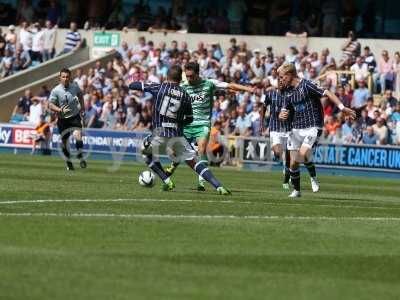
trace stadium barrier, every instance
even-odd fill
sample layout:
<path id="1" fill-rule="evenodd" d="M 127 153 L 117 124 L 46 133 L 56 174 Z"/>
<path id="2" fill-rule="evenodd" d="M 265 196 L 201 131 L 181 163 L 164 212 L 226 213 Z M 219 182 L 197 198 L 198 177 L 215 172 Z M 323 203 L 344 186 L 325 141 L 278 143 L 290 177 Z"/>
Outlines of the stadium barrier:
<path id="1" fill-rule="evenodd" d="M 400 174 L 400 148 L 393 146 L 363 145 L 359 144 L 343 144 L 321 143 L 315 148 L 313 159 L 318 167 L 327 168 L 333 168 L 357 170 L 373 171 L 396 172 Z M 268 138 L 249 138 L 239 137 L 237 144 L 239 148 L 238 152 L 242 162 L 250 164 L 276 164 L 273 160 L 271 144 Z"/>
<path id="2" fill-rule="evenodd" d="M 388 146 L 363 145 L 353 144 L 330 144 L 322 143 L 315 149 L 314 156 L 314 162 L 321 168 L 331 168 L 353 170 L 377 171 L 389 173 L 395 173 L 400 174 L 400 148 Z M 127 131 L 120 131 L 97 129 L 85 129 L 83 141 L 85 152 L 92 154 L 99 154 L 127 156 L 138 156 L 142 139 L 149 134 L 149 132 Z M 272 165 L 277 166 L 278 164 L 274 162 L 271 150 L 270 138 L 236 137 L 231 136 L 222 142 L 232 155 L 232 145 L 235 149 L 234 154 L 230 158 L 232 163 L 239 162 L 242 164 L 252 164 L 263 165 L 266 170 Z M 19 149 L 32 149 L 32 137 L 36 130 L 31 126 L 0 123 L 0 148 L 6 148 L 17 153 Z M 50 148 L 54 151 L 59 151 L 60 136 L 55 128 L 50 143 Z"/>
<path id="3" fill-rule="evenodd" d="M 64 65 L 57 63 L 55 65 L 57 71 L 51 75 L 34 82 L 31 82 L 24 86 L 14 90 L 6 94 L 0 96 L 0 121 L 4 122 L 9 121 L 13 110 L 16 104 L 18 99 L 23 96 L 26 89 L 30 89 L 34 95 L 39 94 L 43 85 L 47 85 L 50 89 L 51 88 L 58 83 L 59 75 L 59 71 Z M 80 68 L 82 69 L 84 73 L 87 73 L 88 69 L 93 67 L 98 59 L 104 66 L 108 62 L 115 56 L 115 51 L 113 50 L 107 54 L 100 58 L 86 61 L 69 68 L 73 72 Z"/>
<path id="4" fill-rule="evenodd" d="M 15 74 L 0 80 L 0 95 L 8 93 L 21 87 L 26 86 L 30 82 L 34 82 L 58 72 L 61 66 L 68 68 L 81 63 L 89 60 L 90 54 L 89 48 L 81 48 L 66 54 L 60 56 L 31 68 L 19 72 Z"/>

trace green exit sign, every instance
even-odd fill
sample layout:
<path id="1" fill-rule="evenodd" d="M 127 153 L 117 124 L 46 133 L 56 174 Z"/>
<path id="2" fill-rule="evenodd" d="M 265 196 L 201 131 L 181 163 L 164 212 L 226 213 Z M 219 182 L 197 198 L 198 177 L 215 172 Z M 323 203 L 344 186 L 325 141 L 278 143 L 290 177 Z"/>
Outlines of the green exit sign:
<path id="1" fill-rule="evenodd" d="M 95 32 L 94 35 L 94 44 L 93 42 L 94 47 L 114 48 L 120 46 L 120 34 L 118 33 L 99 32 Z"/>

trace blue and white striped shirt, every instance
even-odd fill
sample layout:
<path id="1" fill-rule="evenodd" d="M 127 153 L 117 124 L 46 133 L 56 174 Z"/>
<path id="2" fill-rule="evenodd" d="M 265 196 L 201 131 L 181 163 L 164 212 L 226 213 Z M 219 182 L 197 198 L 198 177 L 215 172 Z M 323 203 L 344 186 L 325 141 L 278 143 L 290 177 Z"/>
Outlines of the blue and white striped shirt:
<path id="1" fill-rule="evenodd" d="M 80 43 L 81 39 L 81 34 L 78 32 L 69 31 L 66 36 L 66 42 L 64 48 L 64 50 L 71 50 L 73 49 Z"/>
<path id="2" fill-rule="evenodd" d="M 270 110 L 269 129 L 270 132 L 287 132 L 291 131 L 292 127 L 291 120 L 281 121 L 279 119 L 279 114 L 282 108 L 288 109 L 289 103 L 287 96 L 288 91 L 272 90 L 265 93 L 265 99 L 264 103 L 265 107 L 270 106 Z"/>
<path id="3" fill-rule="evenodd" d="M 174 137 L 183 136 L 183 127 L 185 124 L 185 119 L 192 116 L 192 112 L 191 99 L 188 93 L 177 83 L 166 82 L 159 84 L 145 84 L 142 82 L 134 82 L 129 85 L 129 89 L 138 90 L 150 93 L 153 97 L 154 109 L 152 120 L 153 134 L 158 136 L 167 137 Z"/>
<path id="4" fill-rule="evenodd" d="M 323 128 L 323 118 L 324 116 L 323 109 L 320 98 L 324 95 L 325 91 L 309 80 L 302 79 L 297 87 L 292 90 L 288 92 L 287 96 L 289 100 L 289 105 L 293 108 L 294 112 L 293 118 L 292 127 L 296 129 L 301 129 L 313 127 Z"/>

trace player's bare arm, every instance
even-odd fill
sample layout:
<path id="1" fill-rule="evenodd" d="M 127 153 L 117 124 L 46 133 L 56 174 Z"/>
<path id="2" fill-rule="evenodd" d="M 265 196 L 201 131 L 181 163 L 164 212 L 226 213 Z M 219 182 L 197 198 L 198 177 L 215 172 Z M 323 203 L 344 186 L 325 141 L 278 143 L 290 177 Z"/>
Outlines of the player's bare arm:
<path id="1" fill-rule="evenodd" d="M 254 93 L 255 89 L 254 87 L 242 85 L 241 84 L 229 83 L 227 88 L 230 90 L 236 91 L 240 91 Z"/>

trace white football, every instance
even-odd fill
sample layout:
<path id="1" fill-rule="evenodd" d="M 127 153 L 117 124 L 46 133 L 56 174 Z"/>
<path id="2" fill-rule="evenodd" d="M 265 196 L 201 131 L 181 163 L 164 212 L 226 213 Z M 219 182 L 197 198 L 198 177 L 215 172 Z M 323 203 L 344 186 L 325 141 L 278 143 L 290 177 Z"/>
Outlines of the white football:
<path id="1" fill-rule="evenodd" d="M 139 176 L 139 177 L 138 181 L 141 186 L 149 187 L 153 187 L 155 182 L 155 178 L 154 174 L 150 171 L 143 171 Z"/>

